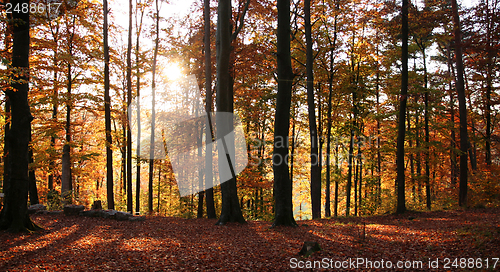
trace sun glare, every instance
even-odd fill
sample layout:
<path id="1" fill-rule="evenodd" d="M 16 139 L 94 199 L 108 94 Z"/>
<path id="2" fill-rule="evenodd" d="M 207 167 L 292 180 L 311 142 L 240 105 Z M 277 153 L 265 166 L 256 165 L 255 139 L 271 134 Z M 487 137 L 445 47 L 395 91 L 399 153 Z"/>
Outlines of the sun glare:
<path id="1" fill-rule="evenodd" d="M 182 77 L 183 75 L 182 70 L 177 62 L 169 62 L 165 68 L 164 73 L 165 71 L 165 76 L 169 79 L 167 80 L 172 80 L 174 81 Z"/>

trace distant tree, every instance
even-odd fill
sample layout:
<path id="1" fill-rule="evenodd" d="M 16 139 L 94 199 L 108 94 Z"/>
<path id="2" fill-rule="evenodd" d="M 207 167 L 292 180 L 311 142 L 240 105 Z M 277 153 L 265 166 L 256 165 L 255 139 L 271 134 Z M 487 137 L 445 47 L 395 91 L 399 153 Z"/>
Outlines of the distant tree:
<path id="1" fill-rule="evenodd" d="M 8 173 L 7 178 L 4 182 L 4 206 L 0 214 L 0 229 L 7 229 L 12 232 L 26 231 L 24 230 L 32 231 L 40 229 L 37 225 L 32 222 L 27 212 L 28 191 L 29 187 L 28 182 L 29 149 L 31 122 L 33 118 L 30 111 L 30 107 L 28 103 L 29 77 L 30 26 L 29 25 L 29 12 L 13 11 L 12 15 L 12 19 L 9 23 L 13 26 L 12 65 L 11 82 L 10 87 L 5 92 L 9 99 L 11 104 L 11 127 L 7 136 L 9 143 L 9 164 L 6 169 Z M 10 2 L 13 6 L 20 5 L 29 1 L 13 0 Z"/>

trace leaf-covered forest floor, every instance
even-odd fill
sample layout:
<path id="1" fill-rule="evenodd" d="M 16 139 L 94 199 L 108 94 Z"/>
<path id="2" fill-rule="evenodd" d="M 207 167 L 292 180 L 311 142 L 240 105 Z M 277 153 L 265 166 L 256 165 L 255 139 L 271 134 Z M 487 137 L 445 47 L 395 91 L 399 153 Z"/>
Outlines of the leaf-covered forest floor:
<path id="1" fill-rule="evenodd" d="M 493 270 L 495 259 L 500 257 L 500 208 L 479 209 L 389 215 L 359 218 L 344 218 L 298 221 L 298 228 L 281 227 L 270 229 L 271 222 L 250 221 L 246 224 L 231 223 L 224 226 L 215 226 L 215 220 L 148 217 L 144 222 L 117 221 L 108 219 L 58 215 L 32 215 L 32 219 L 45 229 L 36 233 L 12 234 L 0 231 L 0 271 L 181 271 L 284 271 L 299 267 L 313 266 L 327 268 L 349 268 L 341 270 L 372 270 L 385 271 L 398 269 L 386 269 L 390 262 L 394 268 L 399 264 L 422 266 L 421 271 L 429 270 L 429 261 L 439 260 L 439 270 L 443 270 L 448 260 L 449 270 L 457 270 L 463 257 L 467 263 L 474 258 L 474 264 L 464 263 L 475 271 L 481 264 L 483 271 L 487 264 L 493 271 L 500 271 L 500 261 Z M 305 241 L 317 241 L 322 249 L 306 258 L 297 255 Z M 372 267 L 384 265 L 385 269 L 370 269 L 366 261 L 372 261 Z M 357 264 L 363 260 L 366 264 Z"/>

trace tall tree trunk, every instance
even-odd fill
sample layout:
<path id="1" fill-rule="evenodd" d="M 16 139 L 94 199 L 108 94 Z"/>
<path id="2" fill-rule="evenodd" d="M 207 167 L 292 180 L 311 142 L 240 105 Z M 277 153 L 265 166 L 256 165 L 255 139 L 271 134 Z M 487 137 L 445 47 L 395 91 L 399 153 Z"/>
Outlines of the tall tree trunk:
<path id="1" fill-rule="evenodd" d="M 428 76 L 426 62 L 426 58 L 425 47 L 422 47 L 423 60 L 424 76 L 424 120 L 425 140 L 426 146 L 425 144 L 426 151 L 425 168 L 426 174 L 425 178 L 426 194 L 426 206 L 428 210 L 431 210 L 431 206 L 430 175 L 430 142 L 429 119 L 429 99 L 428 80 Z"/>
<path id="2" fill-rule="evenodd" d="M 311 193 L 312 215 L 312 219 L 321 218 L 321 175 L 319 163 L 318 140 L 318 132 L 315 113 L 314 90 L 313 63 L 312 41 L 311 32 L 310 9 L 310 0 L 304 0 L 305 31 L 306 41 L 306 55 L 307 59 L 306 62 L 307 84 L 307 97 L 310 134 L 311 148 L 310 152 L 311 166 Z"/>
<path id="3" fill-rule="evenodd" d="M 286 226 L 297 226 L 293 216 L 292 191 L 292 184 L 289 177 L 289 172 L 288 165 L 282 161 L 289 156 L 287 137 L 288 138 L 290 123 L 290 111 L 292 91 L 292 81 L 294 77 L 291 64 L 290 39 L 290 0 L 277 0 L 278 21 L 277 28 L 277 63 L 278 85 L 278 92 L 276 100 L 276 108 L 274 128 L 274 139 L 273 162 L 274 184 L 275 210 L 275 217 L 272 227 L 283 225 Z"/>
<path id="4" fill-rule="evenodd" d="M 149 172 L 148 195 L 148 210 L 150 214 L 153 212 L 153 182 L 155 150 L 155 122 L 156 117 L 155 106 L 156 84 L 156 71 L 157 59 L 159 47 L 159 29 L 160 31 L 159 23 L 160 19 L 159 14 L 159 1 L 157 0 L 155 2 L 155 7 L 156 11 L 155 16 L 155 45 L 153 58 L 152 71 L 152 104 L 151 127 L 150 149 L 149 168 Z"/>
<path id="5" fill-rule="evenodd" d="M 216 98 L 217 112 L 233 113 L 233 98 L 232 79 L 230 73 L 230 62 L 232 27 L 231 22 L 232 12 L 230 0 L 220 0 L 218 4 L 217 37 L 217 94 Z M 221 139 L 224 147 L 223 150 L 219 150 L 219 165 L 227 163 L 231 171 L 232 178 L 225 182 L 221 179 L 222 204 L 221 215 L 216 225 L 223 225 L 228 222 L 234 222 L 245 223 L 241 210 L 237 193 L 236 177 L 230 157 L 231 157 L 224 138 L 232 129 L 232 118 L 228 118 L 223 114 L 216 114 L 217 137 Z"/>
<path id="6" fill-rule="evenodd" d="M 132 0 L 129 0 L 128 41 L 126 63 L 127 67 L 126 68 L 127 92 L 127 110 L 130 106 L 132 101 L 132 66 L 131 62 L 132 40 Z M 127 141 L 126 146 L 127 157 L 126 164 L 127 172 L 126 176 L 127 184 L 127 211 L 133 214 L 133 207 L 132 184 L 132 140 L 131 127 L 127 122 Z"/>
<path id="7" fill-rule="evenodd" d="M 350 140 L 349 144 L 348 165 L 347 181 L 346 188 L 346 214 L 344 215 L 349 216 L 350 214 L 351 200 L 352 182 L 353 162 L 354 142 L 354 130 L 352 127 L 350 131 L 350 136 L 349 140 Z"/>
<path id="8" fill-rule="evenodd" d="M 106 178 L 107 200 L 107 209 L 114 209 L 113 174 L 113 153 L 111 147 L 112 143 L 111 126 L 111 108 L 110 95 L 109 90 L 110 90 L 109 67 L 110 55 L 109 57 L 108 34 L 108 4 L 107 0 L 103 0 L 103 5 L 104 14 L 103 33 L 104 59 L 104 89 L 105 87 L 104 98 L 105 119 L 106 155 Z"/>
<path id="9" fill-rule="evenodd" d="M 63 198 L 70 198 L 65 200 L 72 200 L 72 190 L 71 157 L 71 120 L 72 98 L 72 87 L 73 83 L 72 72 L 72 67 L 73 47 L 73 39 L 75 34 L 75 30 L 76 16 L 72 14 L 72 26 L 73 28 L 70 35 L 68 39 L 68 53 L 70 57 L 67 61 L 67 91 L 66 104 L 65 143 L 63 147 L 62 164 L 62 179 L 61 194 Z"/>
<path id="10" fill-rule="evenodd" d="M 57 123 L 58 106 L 59 102 L 58 95 L 58 72 L 54 68 L 53 75 L 53 79 L 52 83 L 53 87 L 52 107 L 52 122 Z M 54 189 L 54 172 L 56 171 L 54 157 L 51 156 L 49 163 L 48 189 L 49 191 Z M 50 151 L 55 153 L 55 144 L 56 140 L 55 133 L 52 133 L 50 140 Z M 57 49 L 54 49 L 53 65 L 56 66 L 58 65 L 57 56 L 58 56 Z"/>
<path id="11" fill-rule="evenodd" d="M 140 80 L 141 76 L 140 71 L 140 37 L 142 30 L 142 26 L 144 11 L 143 7 L 141 2 L 136 0 L 136 46 L 135 50 L 136 58 L 136 90 L 137 112 L 137 132 L 136 155 L 136 208 L 135 210 L 136 214 L 140 214 L 140 202 L 141 180 L 141 166 L 140 153 L 141 147 L 140 143 L 141 135 L 141 119 L 140 96 Z"/>
<path id="12" fill-rule="evenodd" d="M 409 0 L 403 0 L 401 13 L 402 15 L 402 61 L 401 92 L 398 119 L 398 126 L 397 149 L 396 155 L 397 175 L 396 183 L 397 187 L 397 206 L 396 213 L 403 213 L 406 211 L 405 198 L 405 170 L 404 159 L 405 127 L 408 83 L 408 12 Z"/>
<path id="13" fill-rule="evenodd" d="M 486 36 L 487 64 L 487 72 L 485 102 L 486 133 L 485 150 L 485 160 L 487 165 L 491 166 L 492 162 L 491 151 L 491 136 L 492 132 L 491 125 L 491 96 L 492 88 L 493 66 L 493 62 L 494 48 L 492 48 L 491 39 L 491 22 L 489 4 L 488 0 L 486 2 L 486 25 L 487 31 Z"/>
<path id="14" fill-rule="evenodd" d="M 10 129 L 11 118 L 10 101 L 8 97 L 9 96 L 6 96 L 5 101 L 5 115 L 4 136 L 4 144 L 3 149 L 4 147 L 3 162 L 3 172 L 2 189 L 4 186 L 5 182 L 8 178 L 9 168 L 8 169 L 9 163 L 9 144 L 8 137 Z"/>
<path id="15" fill-rule="evenodd" d="M 358 169 L 359 167 L 358 173 L 359 177 L 358 178 L 359 185 L 358 198 L 358 203 L 359 201 L 358 208 L 358 216 L 361 216 L 362 198 L 362 182 L 363 174 L 362 176 L 363 170 L 363 157 L 360 143 L 358 143 Z"/>
<path id="16" fill-rule="evenodd" d="M 212 73 L 210 31 L 211 33 L 210 21 L 210 0 L 204 0 L 204 42 L 205 64 L 205 87 L 206 95 L 205 108 L 207 115 L 212 113 Z M 213 166 L 212 159 L 213 161 L 212 147 L 211 143 L 213 142 L 214 138 L 213 132 L 211 130 L 211 126 L 206 126 L 205 129 L 206 140 L 205 177 L 205 185 L 208 189 L 205 191 L 206 197 L 206 210 L 208 218 L 216 218 L 217 216 L 215 211 L 213 185 Z"/>
<path id="17" fill-rule="evenodd" d="M 376 140 L 377 144 L 377 183 L 376 187 L 377 195 L 377 205 L 380 206 L 382 202 L 381 193 L 382 192 L 381 187 L 381 167 L 382 159 L 381 154 L 380 127 L 381 127 L 380 120 L 380 70 L 379 63 L 377 63 L 376 82 L 376 100 L 377 110 L 376 108 L 377 114 L 376 124 L 377 128 L 377 136 Z M 377 57 L 378 55 L 378 45 L 377 47 Z"/>
<path id="18" fill-rule="evenodd" d="M 458 95 L 460 122 L 460 147 L 461 151 L 460 158 L 459 193 L 459 206 L 466 207 L 467 205 L 468 170 L 468 149 L 469 145 L 467 129 L 467 114 L 465 93 L 464 78 L 461 38 L 461 29 L 457 3 L 457 0 L 452 0 L 452 8 L 454 25 L 455 43 L 456 66 L 457 72 L 457 78 L 456 87 Z"/>
<path id="19" fill-rule="evenodd" d="M 29 158 L 28 154 L 30 135 L 31 122 L 33 118 L 30 112 L 30 107 L 28 103 L 29 79 L 29 52 L 30 44 L 29 21 L 29 13 L 13 12 L 12 15 L 13 19 L 10 23 L 13 27 L 12 67 L 20 70 L 11 76 L 11 88 L 5 91 L 11 103 L 11 127 L 6 137 L 8 138 L 9 158 L 7 168 L 7 180 L 4 181 L 4 206 L 0 213 L 0 229 L 7 229 L 12 232 L 17 232 L 27 230 L 36 230 L 40 228 L 33 223 L 27 213 L 28 185 L 28 172 Z M 12 6 L 20 5 L 27 1 L 11 0 Z"/>
<path id="20" fill-rule="evenodd" d="M 457 165 L 455 148 L 456 148 L 455 124 L 455 105 L 453 92 L 452 85 L 452 73 L 454 76 L 452 60 L 450 49 L 451 44 L 450 43 L 446 45 L 447 58 L 448 74 L 449 80 L 448 85 L 450 101 L 450 121 L 451 125 L 450 154 L 451 181 L 451 185 L 454 189 L 457 179 Z"/>

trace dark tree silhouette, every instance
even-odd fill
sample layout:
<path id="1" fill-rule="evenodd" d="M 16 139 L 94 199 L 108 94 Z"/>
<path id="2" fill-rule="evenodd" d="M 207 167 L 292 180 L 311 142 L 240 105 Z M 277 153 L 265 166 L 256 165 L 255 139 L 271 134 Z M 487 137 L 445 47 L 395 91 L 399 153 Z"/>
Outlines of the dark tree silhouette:
<path id="1" fill-rule="evenodd" d="M 401 30 L 402 36 L 402 66 L 401 87 L 400 104 L 398 118 L 398 127 L 397 150 L 396 154 L 397 174 L 396 186 L 397 188 L 397 213 L 403 213 L 406 211 L 405 198 L 405 177 L 404 154 L 405 132 L 406 108 L 407 102 L 408 80 L 408 10 L 409 0 L 403 0 L 401 13 L 402 15 L 402 26 Z"/>
<path id="2" fill-rule="evenodd" d="M 104 57 L 105 64 L 104 69 L 104 86 L 105 90 L 104 95 L 104 100 L 105 104 L 104 107 L 105 111 L 106 149 L 106 168 L 107 174 L 106 178 L 107 198 L 107 205 L 108 209 L 114 209 L 113 177 L 113 155 L 111 147 L 112 143 L 111 126 L 111 107 L 109 89 L 110 91 L 109 67 L 110 55 L 109 57 L 108 34 L 108 4 L 107 0 L 103 0 L 103 5 L 104 18 L 103 27 L 103 35 Z"/>
<path id="3" fill-rule="evenodd" d="M 32 116 L 28 102 L 29 80 L 29 53 L 30 43 L 29 20 L 29 12 L 13 11 L 10 23 L 13 27 L 12 68 L 11 81 L 12 79 L 11 87 L 5 91 L 11 104 L 11 128 L 6 136 L 9 143 L 8 147 L 9 157 L 7 168 L 7 180 L 4 181 L 5 204 L 0 214 L 0 229 L 7 229 L 12 232 L 27 231 L 32 231 L 40 229 L 37 225 L 33 223 L 28 215 L 27 210 L 28 191 L 29 187 L 28 182 L 29 148 Z M 11 0 L 12 6 L 20 5 L 27 1 Z"/>
<path id="4" fill-rule="evenodd" d="M 278 19 L 277 34 L 277 58 L 278 90 L 276 105 L 274 132 L 273 166 L 274 178 L 275 217 L 272 227 L 283 225 L 286 226 L 298 226 L 293 217 L 292 190 L 292 183 L 289 176 L 289 169 L 285 158 L 289 158 L 288 141 L 287 142 L 290 126 L 290 111 L 292 91 L 292 81 L 294 77 L 291 64 L 290 41 L 290 0 L 277 0 Z"/>

